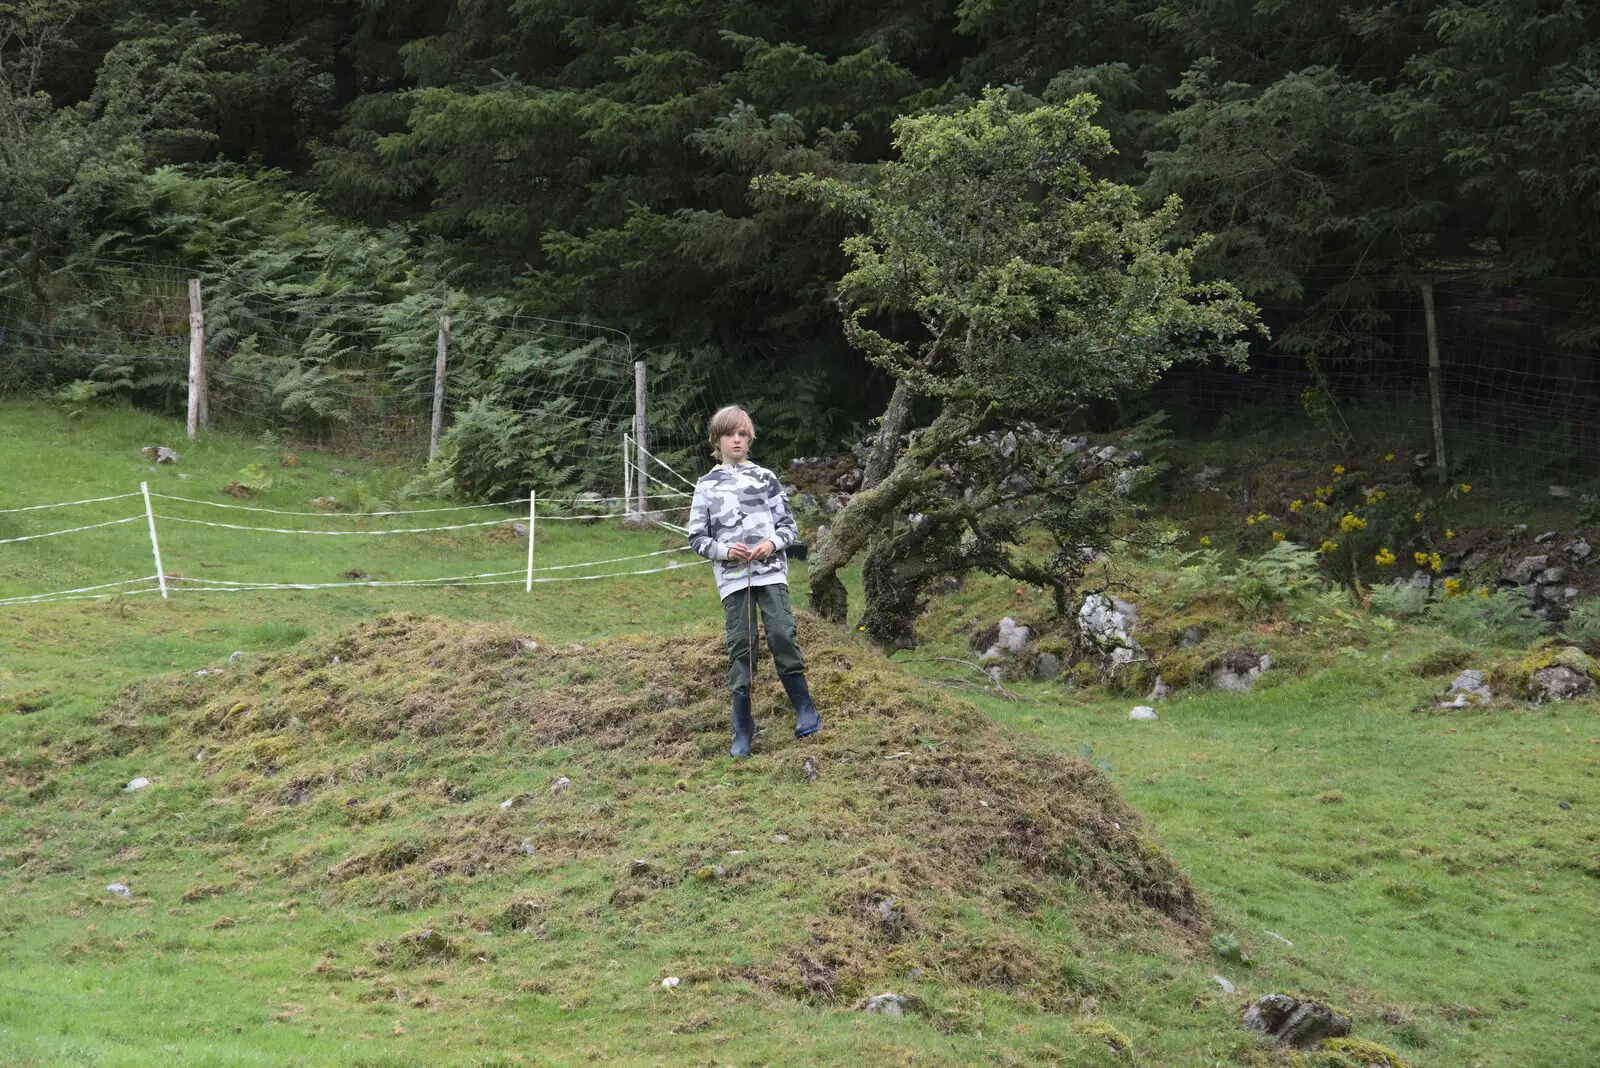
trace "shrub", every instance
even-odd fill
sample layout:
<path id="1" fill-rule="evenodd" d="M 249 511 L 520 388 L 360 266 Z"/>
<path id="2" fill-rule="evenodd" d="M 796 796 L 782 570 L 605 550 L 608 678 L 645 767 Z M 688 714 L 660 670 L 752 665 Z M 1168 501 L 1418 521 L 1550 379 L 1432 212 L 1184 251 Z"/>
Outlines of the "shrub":
<path id="1" fill-rule="evenodd" d="M 1600 599 L 1587 601 L 1575 609 L 1567 620 L 1564 630 L 1569 640 L 1577 644 L 1592 645 L 1600 645 Z"/>

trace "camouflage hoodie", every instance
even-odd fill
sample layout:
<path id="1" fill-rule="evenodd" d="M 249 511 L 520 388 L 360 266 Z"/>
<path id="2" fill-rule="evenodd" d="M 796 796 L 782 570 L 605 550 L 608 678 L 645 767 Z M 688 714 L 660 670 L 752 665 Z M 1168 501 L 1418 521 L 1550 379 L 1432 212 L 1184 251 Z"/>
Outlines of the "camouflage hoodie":
<path id="1" fill-rule="evenodd" d="M 748 568 L 750 586 L 787 583 L 787 559 L 784 550 L 798 539 L 797 525 L 776 475 L 766 469 L 747 461 L 735 465 L 719 464 L 697 481 L 688 524 L 689 546 L 703 558 L 712 559 L 720 598 L 745 588 Z M 728 559 L 729 547 L 736 544 L 753 546 L 770 539 L 776 551 L 764 561 L 750 563 Z"/>

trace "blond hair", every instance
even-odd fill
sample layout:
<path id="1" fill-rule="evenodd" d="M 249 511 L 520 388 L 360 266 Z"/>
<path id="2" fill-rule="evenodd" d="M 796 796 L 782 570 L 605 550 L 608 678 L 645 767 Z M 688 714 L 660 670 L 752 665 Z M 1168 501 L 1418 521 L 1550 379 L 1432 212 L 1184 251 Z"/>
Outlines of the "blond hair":
<path id="1" fill-rule="evenodd" d="M 720 437 L 742 427 L 748 429 L 751 442 L 755 440 L 756 434 L 753 422 L 745 409 L 737 405 L 727 405 L 715 412 L 708 423 L 708 439 L 713 452 L 720 458 Z"/>

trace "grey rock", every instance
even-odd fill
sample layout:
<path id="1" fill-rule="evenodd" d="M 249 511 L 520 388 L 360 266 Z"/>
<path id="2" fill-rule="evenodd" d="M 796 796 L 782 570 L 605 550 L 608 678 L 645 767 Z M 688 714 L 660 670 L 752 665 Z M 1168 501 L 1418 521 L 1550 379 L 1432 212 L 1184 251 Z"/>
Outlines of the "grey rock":
<path id="1" fill-rule="evenodd" d="M 825 514 L 834 514 L 841 510 L 849 503 L 850 495 L 842 493 L 835 493 L 829 495 L 823 505 L 822 510 Z"/>
<path id="2" fill-rule="evenodd" d="M 1536 575 L 1547 568 L 1549 557 L 1542 554 L 1523 558 L 1520 562 L 1502 572 L 1500 579 L 1520 586 L 1530 584 Z"/>
<path id="3" fill-rule="evenodd" d="M 1586 695 L 1593 690 L 1593 681 L 1568 667 L 1553 666 L 1534 673 L 1529 685 L 1529 699 L 1535 703 L 1563 700 Z"/>
<path id="4" fill-rule="evenodd" d="M 1565 587 L 1558 584 L 1540 585 L 1537 590 L 1537 597 L 1548 602 L 1558 602 L 1563 600 Z"/>
<path id="5" fill-rule="evenodd" d="M 1580 590 L 1576 587 L 1568 586 L 1563 588 L 1563 599 L 1569 601 L 1577 599 L 1580 594 Z"/>
<path id="6" fill-rule="evenodd" d="M 822 505 L 816 496 L 810 493 L 800 493 L 792 498 L 793 507 L 797 510 L 807 512 L 817 512 L 822 510 Z"/>
<path id="7" fill-rule="evenodd" d="M 1160 703 L 1166 701 L 1169 697 L 1171 692 L 1170 688 L 1164 681 L 1160 675 L 1157 675 L 1151 692 L 1146 699 L 1152 703 Z"/>
<path id="8" fill-rule="evenodd" d="M 898 907 L 899 901 L 897 897 L 891 896 L 878 902 L 876 908 L 880 922 L 888 924 L 896 924 L 903 920 L 904 914 Z"/>
<path id="9" fill-rule="evenodd" d="M 1565 578 L 1565 570 L 1558 567 L 1548 567 L 1541 571 L 1536 577 L 1535 581 L 1541 585 L 1560 584 Z"/>
<path id="10" fill-rule="evenodd" d="M 1431 588 L 1432 582 L 1432 577 L 1429 571 L 1424 569 L 1417 569 L 1407 583 L 1410 588 L 1420 590 L 1427 590 Z"/>
<path id="11" fill-rule="evenodd" d="M 1220 975 L 1211 975 L 1213 981 L 1219 985 L 1225 994 L 1233 994 L 1235 991 L 1235 986 L 1228 980 Z"/>
<path id="12" fill-rule="evenodd" d="M 1202 488 L 1207 487 L 1224 473 L 1222 468 L 1205 464 L 1192 475 L 1192 481 Z"/>
<path id="13" fill-rule="evenodd" d="M 1252 689 L 1254 677 L 1248 674 L 1243 674 L 1225 669 L 1219 669 L 1213 676 L 1213 685 L 1215 689 L 1240 694 L 1248 694 Z"/>
<path id="14" fill-rule="evenodd" d="M 529 535 L 529 525 L 519 522 L 514 522 L 510 524 L 513 534 L 520 538 L 527 538 Z"/>
<path id="15" fill-rule="evenodd" d="M 110 893 L 117 896 L 126 898 L 131 896 L 131 889 L 123 883 L 117 882 L 108 885 L 106 889 Z"/>
<path id="16" fill-rule="evenodd" d="M 1489 704 L 1492 700 L 1492 694 L 1484 673 L 1477 670 L 1467 670 L 1460 673 L 1452 682 L 1445 699 L 1438 706 L 1442 708 L 1476 707 Z"/>
<path id="17" fill-rule="evenodd" d="M 1552 530 L 1543 533 L 1535 537 L 1534 541 L 1541 545 L 1547 545 L 1559 537 L 1559 532 Z"/>
<path id="18" fill-rule="evenodd" d="M 1046 651 L 1039 653 L 1035 659 L 1034 668 L 1035 677 L 1044 681 L 1054 680 L 1062 673 L 1062 663 L 1059 657 L 1052 653 Z"/>
<path id="19" fill-rule="evenodd" d="M 1563 551 L 1575 561 L 1583 561 L 1590 556 L 1592 549 L 1586 539 L 1580 537 L 1563 547 Z"/>
<path id="20" fill-rule="evenodd" d="M 141 449 L 141 454 L 145 459 L 152 460 L 159 464 L 177 464 L 181 459 L 180 454 L 166 446 L 150 446 Z"/>
<path id="21" fill-rule="evenodd" d="M 925 1004 L 921 999 L 913 995 L 903 995 L 895 993 L 883 993 L 862 999 L 853 1006 L 855 1010 L 869 1014 L 891 1016 L 902 1016 L 908 1013 L 925 1011 Z"/>
<path id="22" fill-rule="evenodd" d="M 1087 435 L 1078 435 L 1067 438 L 1063 443 L 1063 451 L 1069 455 L 1079 452 L 1087 448 L 1089 443 Z"/>
<path id="23" fill-rule="evenodd" d="M 518 850 L 521 854 L 531 856 L 536 855 L 537 849 L 535 845 L 528 839 L 524 837 L 519 845 Z"/>
<path id="24" fill-rule="evenodd" d="M 1000 440 L 998 448 L 1001 455 L 1006 458 L 1010 458 L 1015 452 L 1018 446 L 1018 438 L 1014 431 L 1008 431 Z"/>
<path id="25" fill-rule="evenodd" d="M 1566 499 L 1574 496 L 1573 490 L 1569 487 L 1552 483 L 1549 487 L 1549 495 L 1553 498 Z"/>
<path id="26" fill-rule="evenodd" d="M 1184 631 L 1180 639 L 1179 644 L 1180 648 L 1190 648 L 1200 644 L 1202 637 L 1198 629 L 1193 626 L 1189 626 Z"/>
<path id="27" fill-rule="evenodd" d="M 1130 711 L 1129 716 L 1130 720 L 1139 721 L 1155 721 L 1159 719 L 1158 714 L 1155 709 L 1148 706 L 1136 706 Z"/>
<path id="28" fill-rule="evenodd" d="M 1336 1012 L 1324 1005 L 1283 994 L 1270 994 L 1249 1005 L 1241 1019 L 1246 1027 L 1266 1034 L 1279 1044 L 1308 1050 L 1327 1039 L 1348 1036 L 1353 1028 L 1351 1019 Z"/>
<path id="29" fill-rule="evenodd" d="M 1114 446 L 1107 445 L 1093 453 L 1094 457 L 1103 462 L 1107 462 L 1116 458 L 1120 451 Z"/>
<path id="30" fill-rule="evenodd" d="M 1511 527 L 1511 533 L 1515 535 L 1525 534 L 1528 529 L 1528 524 L 1524 523 L 1516 524 Z"/>
<path id="31" fill-rule="evenodd" d="M 123 792 L 137 792 L 146 788 L 152 784 L 150 779 L 143 777 L 137 777 L 128 782 L 123 788 Z"/>
<path id="32" fill-rule="evenodd" d="M 572 783 L 568 777 L 562 776 L 551 785 L 551 793 L 560 793 L 566 791 Z"/>
<path id="33" fill-rule="evenodd" d="M 1020 654 L 1028 643 L 1031 637 L 1031 631 L 1028 626 L 1017 624 L 1010 616 L 1000 619 L 997 645 L 1005 652 L 1014 655 Z"/>
<path id="34" fill-rule="evenodd" d="M 1096 653 L 1106 673 L 1114 677 L 1116 671 L 1137 659 L 1142 650 L 1130 633 L 1133 623 L 1117 608 L 1115 599 L 1099 593 L 1086 596 L 1078 614 L 1078 624 L 1080 635 Z"/>
<path id="35" fill-rule="evenodd" d="M 244 656 L 243 652 L 241 649 L 240 651 L 236 651 L 231 654 L 228 659 L 229 663 L 233 663 L 236 662 Z"/>

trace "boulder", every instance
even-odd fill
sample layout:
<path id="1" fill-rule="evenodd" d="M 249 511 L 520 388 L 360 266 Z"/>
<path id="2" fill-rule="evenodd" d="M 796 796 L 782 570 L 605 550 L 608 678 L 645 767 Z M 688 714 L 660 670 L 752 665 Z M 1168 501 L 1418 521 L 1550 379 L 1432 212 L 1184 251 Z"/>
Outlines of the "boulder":
<path id="1" fill-rule="evenodd" d="M 1535 537 L 1534 540 L 1537 544 L 1543 545 L 1547 545 L 1551 543 L 1559 537 L 1559 532 L 1552 530 L 1543 533 Z"/>
<path id="2" fill-rule="evenodd" d="M 1492 694 L 1484 673 L 1477 670 L 1467 670 L 1460 673 L 1452 682 L 1444 700 L 1440 702 L 1438 707 L 1445 708 L 1476 707 L 1489 704 L 1492 700 Z"/>
<path id="3" fill-rule="evenodd" d="M 1101 593 L 1093 593 L 1086 597 L 1078 613 L 1078 624 L 1080 636 L 1099 661 L 1104 672 L 1114 677 L 1118 668 L 1128 665 L 1138 658 L 1143 650 L 1130 634 L 1134 621 L 1118 608 L 1119 603 L 1132 609 L 1132 606 Z"/>
<path id="4" fill-rule="evenodd" d="M 1541 554 L 1523 558 L 1520 562 L 1502 572 L 1500 576 L 1500 580 L 1519 586 L 1527 585 L 1533 581 L 1535 576 L 1547 568 L 1549 556 Z"/>
<path id="5" fill-rule="evenodd" d="M 1345 1037 L 1351 1033 L 1353 1020 L 1322 1004 L 1303 1000 L 1284 994 L 1269 994 L 1250 1005 L 1243 1014 L 1242 1021 L 1246 1027 L 1266 1034 L 1280 1044 L 1300 1049 L 1310 1049 L 1327 1039 Z"/>
<path id="6" fill-rule="evenodd" d="M 1530 680 L 1528 690 L 1529 699 L 1535 703 L 1563 700 L 1586 695 L 1593 690 L 1593 681 L 1586 676 L 1566 666 L 1552 666 L 1535 672 Z"/>
<path id="7" fill-rule="evenodd" d="M 1155 709 L 1148 706 L 1136 706 L 1130 711 L 1129 716 L 1130 720 L 1139 721 L 1156 721 L 1159 717 Z"/>
<path id="8" fill-rule="evenodd" d="M 181 458 L 180 454 L 166 446 L 149 446 L 141 449 L 141 454 L 145 459 L 152 460 L 159 464 L 177 464 Z"/>
<path id="9" fill-rule="evenodd" d="M 1257 653 L 1245 648 L 1236 648 L 1223 655 L 1218 668 L 1213 675 L 1213 685 L 1216 689 L 1236 693 L 1249 693 L 1262 672 L 1269 669 L 1273 662 L 1270 655 Z"/>
<path id="10" fill-rule="evenodd" d="M 1038 654 L 1034 663 L 1034 674 L 1036 678 L 1045 681 L 1053 680 L 1061 674 L 1063 666 L 1060 658 L 1051 652 L 1043 651 Z"/>
<path id="11" fill-rule="evenodd" d="M 1170 695 L 1170 688 L 1158 673 L 1151 692 L 1146 699 L 1153 704 L 1166 701 Z"/>
<path id="12" fill-rule="evenodd" d="M 1431 588 L 1432 582 L 1432 577 L 1429 571 L 1422 569 L 1418 569 L 1414 573 L 1407 584 L 1413 589 L 1422 590 L 1427 590 Z"/>
<path id="13" fill-rule="evenodd" d="M 1575 561 L 1584 561 L 1592 554 L 1592 548 L 1585 538 L 1580 537 L 1563 547 L 1562 551 Z"/>
<path id="14" fill-rule="evenodd" d="M 862 999 L 853 1005 L 854 1010 L 871 1014 L 893 1016 L 902 1016 L 908 1013 L 925 1011 L 926 1006 L 922 999 L 912 995 L 904 995 L 893 993 L 883 993 Z"/>
<path id="15" fill-rule="evenodd" d="M 1551 484 L 1549 487 L 1549 494 L 1551 498 L 1565 499 L 1573 497 L 1574 494 L 1571 488 L 1563 485 Z"/>

